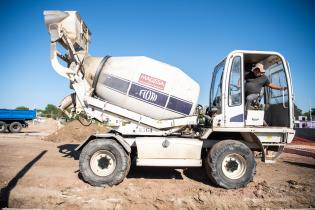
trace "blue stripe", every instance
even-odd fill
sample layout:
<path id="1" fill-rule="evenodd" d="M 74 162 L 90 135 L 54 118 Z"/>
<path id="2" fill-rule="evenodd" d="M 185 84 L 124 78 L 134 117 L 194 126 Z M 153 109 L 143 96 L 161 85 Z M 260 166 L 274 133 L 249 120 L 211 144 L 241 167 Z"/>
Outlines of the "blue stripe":
<path id="1" fill-rule="evenodd" d="M 130 81 L 126 80 L 128 81 L 112 76 L 113 75 L 106 75 L 106 78 L 104 82 L 105 86 L 109 87 L 110 88 L 118 91 L 125 94 L 127 93 L 129 87 Z"/>
<path id="2" fill-rule="evenodd" d="M 243 122 L 244 121 L 243 118 L 243 114 L 238 114 L 240 115 L 237 115 L 233 117 L 230 118 L 230 122 Z"/>
<path id="3" fill-rule="evenodd" d="M 184 101 L 175 97 L 171 96 L 168 103 L 167 107 L 168 109 L 188 115 L 189 115 L 192 107 L 192 103 Z"/>
<path id="4" fill-rule="evenodd" d="M 105 80 L 104 85 L 110 89 L 120 92 L 120 93 L 127 94 L 128 89 L 130 85 L 128 96 L 142 101 L 149 104 L 157 106 L 162 108 L 166 108 L 167 110 L 181 114 L 189 115 L 191 111 L 192 107 L 192 103 L 176 97 L 174 96 L 170 96 L 167 94 L 144 86 L 137 83 L 132 83 L 128 80 L 122 79 L 112 75 L 107 75 Z"/>
<path id="5" fill-rule="evenodd" d="M 133 83 L 131 86 L 131 87 L 128 94 L 130 96 L 132 96 L 145 102 L 146 102 L 157 105 L 161 107 L 165 107 L 168 97 L 168 95 L 162 93 L 139 85 Z"/>

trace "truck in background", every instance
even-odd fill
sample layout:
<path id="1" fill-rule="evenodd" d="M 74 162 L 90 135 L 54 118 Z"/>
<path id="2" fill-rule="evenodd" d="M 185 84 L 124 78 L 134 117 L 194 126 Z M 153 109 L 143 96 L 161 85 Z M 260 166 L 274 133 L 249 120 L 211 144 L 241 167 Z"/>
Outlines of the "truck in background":
<path id="1" fill-rule="evenodd" d="M 29 124 L 25 121 L 36 119 L 36 110 L 18 110 L 4 109 L 0 109 L 0 133 L 4 133 L 7 129 L 9 132 L 16 133 L 21 132 L 22 128 L 26 128 Z"/>

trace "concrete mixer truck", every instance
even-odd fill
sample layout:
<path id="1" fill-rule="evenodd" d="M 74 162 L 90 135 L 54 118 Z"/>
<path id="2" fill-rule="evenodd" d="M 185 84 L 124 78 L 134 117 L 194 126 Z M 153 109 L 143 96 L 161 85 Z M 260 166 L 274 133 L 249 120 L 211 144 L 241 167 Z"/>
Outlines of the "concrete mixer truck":
<path id="1" fill-rule="evenodd" d="M 55 71 L 70 81 L 70 87 L 75 92 L 64 98 L 59 107 L 71 117 L 80 116 L 88 120 L 95 120 L 105 124 L 111 128 L 109 132 L 92 134 L 76 148 L 80 153 L 79 166 L 83 179 L 93 186 L 111 186 L 121 183 L 129 171 L 132 159 L 137 166 L 178 167 L 204 167 L 207 175 L 214 184 L 228 189 L 244 187 L 252 180 L 256 170 L 255 156 L 264 162 L 271 163 L 277 159 L 287 143 L 291 142 L 294 136 L 293 91 L 289 65 L 283 56 L 276 52 L 236 50 L 230 53 L 215 66 L 212 76 L 209 103 L 206 108 L 198 104 L 200 86 L 180 69 L 162 62 L 143 56 L 117 57 L 93 57 L 88 54 L 91 33 L 77 11 L 44 11 L 45 22 L 50 35 L 51 55 L 50 60 Z M 271 82 L 288 88 L 282 91 L 263 88 L 258 99 L 248 111 L 245 107 L 245 76 L 257 62 L 263 64 L 268 78 Z"/>

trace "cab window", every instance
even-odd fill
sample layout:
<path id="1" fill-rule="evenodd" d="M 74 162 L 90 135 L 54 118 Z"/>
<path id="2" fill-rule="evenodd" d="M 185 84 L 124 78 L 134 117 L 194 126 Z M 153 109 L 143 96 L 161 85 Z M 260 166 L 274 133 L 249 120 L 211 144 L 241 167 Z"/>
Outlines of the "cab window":
<path id="1" fill-rule="evenodd" d="M 212 80 L 210 94 L 210 107 L 215 107 L 218 109 L 217 114 L 221 113 L 222 101 L 222 83 L 223 73 L 225 65 L 225 60 L 223 61 L 215 67 L 212 78 Z"/>
<path id="2" fill-rule="evenodd" d="M 229 81 L 229 106 L 237 106 L 241 105 L 242 101 L 241 92 L 241 58 L 242 57 L 238 56 L 234 58 L 232 63 Z"/>

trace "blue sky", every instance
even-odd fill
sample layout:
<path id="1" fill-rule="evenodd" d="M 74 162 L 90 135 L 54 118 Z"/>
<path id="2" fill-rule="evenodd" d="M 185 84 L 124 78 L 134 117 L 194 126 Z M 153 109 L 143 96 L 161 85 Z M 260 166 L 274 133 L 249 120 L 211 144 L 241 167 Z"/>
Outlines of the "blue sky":
<path id="1" fill-rule="evenodd" d="M 114 56 L 145 55 L 181 68 L 186 73 L 201 85 L 200 104 L 207 105 L 208 99 L 211 75 L 214 66 L 231 51 L 237 49 L 278 51 L 284 55 L 291 65 L 296 102 L 299 107 L 307 111 L 311 102 L 315 107 L 315 92 L 314 88 L 315 68 L 313 61 L 315 60 L 315 1 L 282 1 L 278 0 L 270 1 L 211 1 L 167 0 L 155 1 L 151 0 L 141 1 L 30 1 L 1 0 L 0 5 L 1 45 L 0 58 L 0 108 L 13 108 L 23 105 L 33 108 L 44 108 L 47 103 L 58 104 L 61 99 L 70 92 L 68 81 L 54 72 L 49 59 L 50 53 L 49 36 L 45 26 L 42 14 L 44 10 L 77 10 L 92 32 L 92 41 L 90 47 L 90 55 L 101 56 L 109 55 Z"/>

